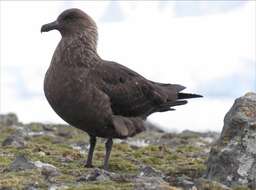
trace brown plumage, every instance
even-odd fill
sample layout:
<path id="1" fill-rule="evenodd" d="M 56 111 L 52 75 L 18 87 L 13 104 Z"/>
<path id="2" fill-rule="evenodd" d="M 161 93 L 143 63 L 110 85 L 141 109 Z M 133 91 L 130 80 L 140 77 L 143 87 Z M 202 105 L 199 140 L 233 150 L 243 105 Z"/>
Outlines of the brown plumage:
<path id="1" fill-rule="evenodd" d="M 47 99 L 54 110 L 61 118 L 70 124 L 86 132 L 90 135 L 90 148 L 87 161 L 86 166 L 91 167 L 94 148 L 96 141 L 96 137 L 100 137 L 107 138 L 106 147 L 106 153 L 104 161 L 104 169 L 108 169 L 108 161 L 112 145 L 112 138 L 123 138 L 130 137 L 144 130 L 143 122 L 151 113 L 173 110 L 172 106 L 182 105 L 188 102 L 182 99 L 201 97 L 200 95 L 192 94 L 180 93 L 185 87 L 178 85 L 157 83 L 146 79 L 137 73 L 124 66 L 114 62 L 104 60 L 98 55 L 96 50 L 98 33 L 96 25 L 92 18 L 82 11 L 78 9 L 69 9 L 60 14 L 57 20 L 51 23 L 42 26 L 41 32 L 47 32 L 54 29 L 58 30 L 61 34 L 62 38 L 55 51 L 49 68 L 46 74 L 44 84 L 44 91 Z"/>

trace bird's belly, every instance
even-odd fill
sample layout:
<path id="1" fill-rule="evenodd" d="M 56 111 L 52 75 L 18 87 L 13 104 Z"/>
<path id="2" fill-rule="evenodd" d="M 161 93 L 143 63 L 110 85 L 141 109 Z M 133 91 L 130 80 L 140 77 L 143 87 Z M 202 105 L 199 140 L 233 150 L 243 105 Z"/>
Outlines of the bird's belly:
<path id="1" fill-rule="evenodd" d="M 44 89 L 45 95 L 49 103 L 55 112 L 64 120 L 75 127 L 83 130 L 92 135 L 104 137 L 111 136 L 111 130 L 109 130 L 109 119 L 111 118 L 110 114 L 106 114 L 109 112 L 108 108 L 104 105 L 102 105 L 100 96 L 101 96 L 85 78 L 73 77 L 67 73 L 63 74 L 59 73 L 54 73 L 48 72 L 45 78 Z"/>

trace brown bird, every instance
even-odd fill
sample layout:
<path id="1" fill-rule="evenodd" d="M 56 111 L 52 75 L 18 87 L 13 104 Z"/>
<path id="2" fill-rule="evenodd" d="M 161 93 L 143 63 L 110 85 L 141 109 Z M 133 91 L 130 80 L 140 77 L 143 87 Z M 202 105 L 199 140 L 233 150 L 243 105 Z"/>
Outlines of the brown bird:
<path id="1" fill-rule="evenodd" d="M 55 51 L 45 77 L 44 84 L 44 89 L 45 95 L 51 106 L 61 118 L 71 125 L 88 133 L 90 137 L 90 146 L 87 161 L 85 167 L 92 167 L 92 159 L 97 137 L 107 138 L 106 145 L 106 154 L 104 160 L 104 169 L 108 169 L 108 162 L 113 142 L 112 138 L 127 138 L 143 131 L 144 129 L 143 121 L 151 114 L 155 112 L 161 112 L 173 110 L 173 106 L 183 105 L 188 102 L 183 99 L 202 97 L 201 95 L 184 93 L 179 93 L 186 87 L 175 84 L 164 84 L 151 81 L 126 67 L 114 62 L 104 60 L 97 54 L 97 40 L 98 36 L 96 24 L 90 16 L 78 9 L 68 9 L 61 13 L 56 21 L 46 24 L 41 27 L 41 32 L 47 32 L 55 29 L 59 31 L 62 37 Z"/>

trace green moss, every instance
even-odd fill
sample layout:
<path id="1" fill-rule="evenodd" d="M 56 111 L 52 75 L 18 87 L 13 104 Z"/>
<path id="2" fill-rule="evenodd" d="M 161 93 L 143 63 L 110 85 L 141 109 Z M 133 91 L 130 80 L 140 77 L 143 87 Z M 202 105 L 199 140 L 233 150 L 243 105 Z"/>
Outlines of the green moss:
<path id="1" fill-rule="evenodd" d="M 16 131 L 16 129 L 8 127 L 2 126 L 0 126 L 0 144 L 2 144 L 2 143 L 5 139 Z"/>
<path id="2" fill-rule="evenodd" d="M 138 167 L 135 164 L 128 160 L 121 157 L 112 157 L 110 163 L 110 165 L 109 166 L 111 171 L 118 172 L 134 172 L 138 171 Z"/>
<path id="3" fill-rule="evenodd" d="M 217 184 L 213 183 L 206 183 L 202 185 L 202 189 L 207 190 L 224 190 L 222 187 Z"/>
<path id="4" fill-rule="evenodd" d="M 34 170 L 30 170 L 15 172 L 5 172 L 1 174 L 0 179 L 0 187 L 15 187 L 15 189 L 22 189 L 33 182 L 33 184 L 37 184 L 38 187 L 43 188 L 47 188 L 46 184 L 43 177 L 41 175 L 39 171 L 35 169 Z"/>
<path id="5" fill-rule="evenodd" d="M 176 150 L 176 152 L 185 153 L 196 153 L 201 151 L 201 148 L 199 147 L 197 147 L 189 145 L 180 145 L 182 146 L 178 146 Z"/>
<path id="6" fill-rule="evenodd" d="M 241 186 L 237 187 L 235 187 L 234 190 L 250 190 L 250 188 Z"/>
<path id="7" fill-rule="evenodd" d="M 37 132 L 44 130 L 43 129 L 43 125 L 40 123 L 31 123 L 26 126 L 27 127 L 28 127 L 32 130 L 30 131 Z"/>
<path id="8" fill-rule="evenodd" d="M 144 157 L 146 158 L 142 158 L 142 160 L 145 164 L 152 165 L 155 167 L 157 165 L 163 165 L 164 163 L 164 161 L 163 160 L 156 157 Z"/>
<path id="9" fill-rule="evenodd" d="M 168 154 L 166 157 L 167 160 L 170 161 L 175 161 L 179 159 L 179 156 L 178 155 L 173 153 L 174 154 Z"/>
<path id="10" fill-rule="evenodd" d="M 138 160 L 145 164 L 149 165 L 155 168 L 160 170 L 169 175 L 175 176 L 179 176 L 183 174 L 188 176 L 194 178 L 198 177 L 202 175 L 206 168 L 205 162 L 207 158 L 196 158 L 192 155 L 194 154 L 200 151 L 201 151 L 201 149 L 196 147 L 190 146 L 181 146 L 176 149 L 177 150 L 172 150 L 166 147 L 162 146 L 149 145 L 148 147 L 141 148 L 135 151 L 134 153 L 134 157 Z"/>
<path id="11" fill-rule="evenodd" d="M 186 140 L 191 139 L 199 138 L 200 137 L 200 133 L 194 132 L 190 132 L 188 133 L 183 133 L 177 134 L 177 137 L 181 138 Z"/>
<path id="12" fill-rule="evenodd" d="M 11 159 L 8 157 L 4 156 L 0 156 L 0 168 L 2 166 L 6 166 L 10 164 L 11 163 Z"/>
<path id="13" fill-rule="evenodd" d="M 0 126 L 1 132 L 1 134 L 4 135 L 10 134 L 14 132 L 15 130 L 16 132 L 16 129 L 9 127 L 2 126 L 1 128 Z"/>
<path id="14" fill-rule="evenodd" d="M 103 182 L 99 183 L 89 183 L 81 184 L 80 186 L 76 186 L 68 188 L 67 190 L 107 190 L 130 190 L 134 189 L 132 184 L 130 183 L 125 183 L 109 182 Z"/>
<path id="15" fill-rule="evenodd" d="M 89 138 L 87 134 L 86 133 L 79 130 L 75 130 L 78 131 L 74 134 L 76 135 L 74 135 L 69 138 L 65 138 L 66 143 L 71 144 L 73 144 L 79 142 L 84 142 L 89 143 Z"/>

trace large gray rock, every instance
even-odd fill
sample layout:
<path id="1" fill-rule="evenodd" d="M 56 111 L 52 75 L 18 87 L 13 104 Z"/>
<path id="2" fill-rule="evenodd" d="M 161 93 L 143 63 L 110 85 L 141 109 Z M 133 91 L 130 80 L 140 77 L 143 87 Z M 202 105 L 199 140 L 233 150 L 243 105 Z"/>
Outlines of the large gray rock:
<path id="1" fill-rule="evenodd" d="M 18 117 L 15 115 L 17 114 L 11 113 L 7 114 L 0 114 L 0 124 L 1 124 L 5 126 L 17 125 L 18 123 Z"/>
<path id="2" fill-rule="evenodd" d="M 215 180 L 229 186 L 236 186 L 240 185 L 249 187 L 252 189 L 256 189 L 256 93 L 247 93 L 246 95 L 235 100 L 235 103 L 226 115 L 224 121 L 224 126 L 220 138 L 217 142 L 212 148 L 210 154 L 207 165 L 208 167 L 206 175 L 208 179 Z"/>

